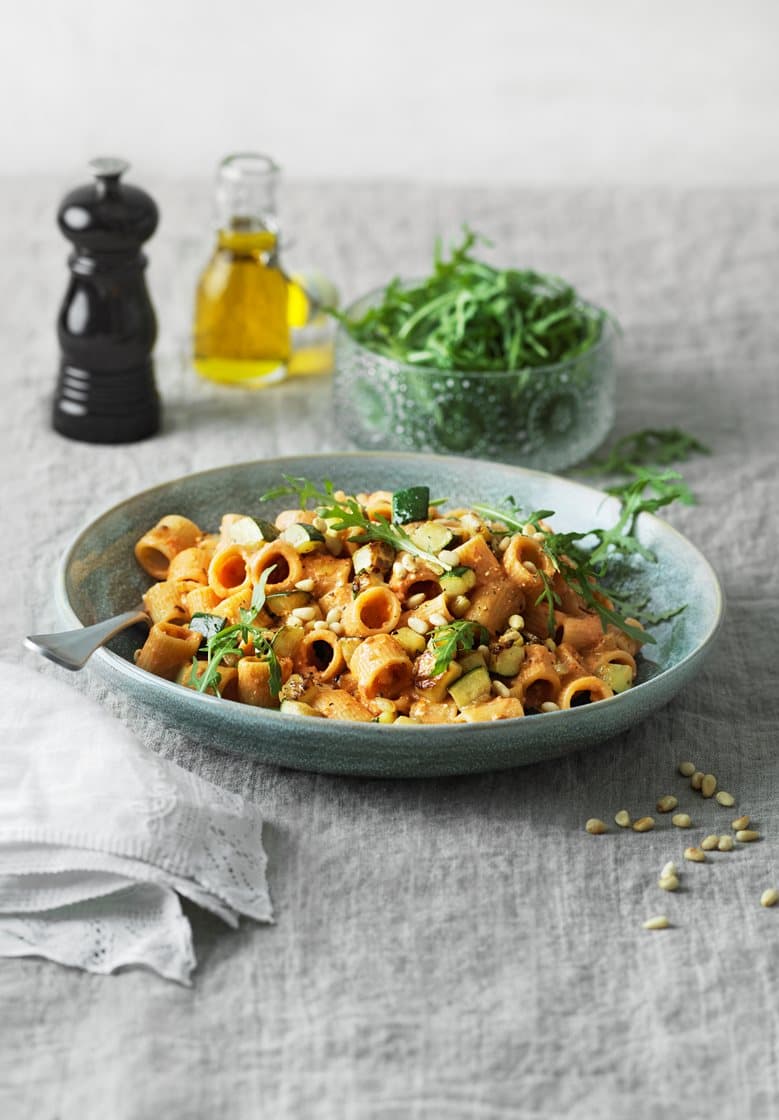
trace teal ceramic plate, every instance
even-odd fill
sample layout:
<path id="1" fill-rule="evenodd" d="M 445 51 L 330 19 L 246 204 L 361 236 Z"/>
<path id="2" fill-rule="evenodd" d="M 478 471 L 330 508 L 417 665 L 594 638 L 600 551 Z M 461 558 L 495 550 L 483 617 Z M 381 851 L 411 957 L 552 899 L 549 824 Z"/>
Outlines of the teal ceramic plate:
<path id="1" fill-rule="evenodd" d="M 691 605 L 679 615 L 652 630 L 657 642 L 641 660 L 639 683 L 622 695 L 592 705 L 515 720 L 447 726 L 357 724 L 286 715 L 201 695 L 135 668 L 131 656 L 143 639 L 143 631 L 128 631 L 94 656 L 93 665 L 130 699 L 150 707 L 160 718 L 213 747 L 296 769 L 345 774 L 404 778 L 478 772 L 530 764 L 602 742 L 646 718 L 692 681 L 711 646 L 722 617 L 722 597 L 714 571 L 694 546 L 662 520 L 643 514 L 638 525 L 639 538 L 657 556 L 657 563 L 644 566 L 638 575 L 651 612 L 658 615 L 683 602 Z M 68 622 L 87 625 L 136 605 L 149 582 L 132 555 L 135 541 L 165 513 L 185 514 L 206 529 L 216 528 L 224 511 L 261 514 L 267 517 L 284 507 L 284 499 L 260 509 L 257 496 L 278 483 L 283 473 L 326 479 L 349 492 L 427 484 L 436 495 L 447 495 L 458 504 L 500 501 L 512 494 L 522 508 L 556 510 L 552 525 L 561 531 L 612 525 L 619 509 L 616 500 L 577 483 L 534 471 L 476 460 L 411 454 L 362 453 L 298 457 L 246 463 L 191 475 L 149 489 L 106 512 L 79 535 L 64 558 L 59 583 L 60 602 Z"/>

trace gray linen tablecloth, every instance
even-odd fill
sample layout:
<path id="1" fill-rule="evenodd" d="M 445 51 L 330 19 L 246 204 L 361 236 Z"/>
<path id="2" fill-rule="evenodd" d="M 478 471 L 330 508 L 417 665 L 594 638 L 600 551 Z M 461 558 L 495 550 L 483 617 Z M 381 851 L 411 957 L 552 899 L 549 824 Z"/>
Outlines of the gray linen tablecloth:
<path id="1" fill-rule="evenodd" d="M 154 750 L 259 803 L 264 814 L 277 925 L 230 931 L 202 913 L 192 913 L 200 965 L 191 991 L 137 970 L 104 979 L 34 960 L 0 961 L 0 1115 L 11 1120 L 144 1120 L 149 1117 L 440 1118 L 751 1117 L 779 1117 L 779 910 L 759 906 L 761 890 L 779 881 L 779 765 L 777 737 L 779 586 L 777 507 L 779 384 L 779 191 L 443 190 L 407 185 L 289 184 L 283 214 L 299 262 L 316 264 L 351 298 L 396 273 L 424 273 L 435 232 L 456 238 L 463 219 L 495 240 L 501 260 L 557 271 L 616 314 L 625 328 L 617 431 L 682 424 L 711 446 L 713 454 L 683 468 L 701 504 L 674 510 L 669 519 L 705 552 L 723 580 L 729 609 L 715 652 L 694 686 L 632 733 L 566 759 L 505 773 L 438 781 L 366 781 L 287 772 L 212 751 L 158 725 L 90 671 L 71 677 L 21 650 L 21 636 L 57 625 L 52 588 L 57 563 L 75 529 L 112 504 L 158 481 L 239 459 L 344 446 L 329 414 L 328 381 L 299 380 L 255 396 L 220 391 L 196 379 L 185 359 L 193 284 L 208 247 L 209 184 L 149 183 L 164 217 L 150 249 L 150 284 L 162 327 L 157 353 L 166 429 L 153 441 L 117 449 L 70 443 L 49 430 L 48 413 L 57 357 L 53 321 L 66 284 L 66 246 L 53 225 L 57 200 L 70 183 L 51 181 L 0 184 L 0 336 L 3 340 L 1 657 L 27 661 L 100 699 Z M 665 822 L 652 833 L 590 837 L 582 829 L 586 818 L 651 807 L 660 794 L 685 788 L 674 767 L 684 757 L 716 773 L 765 835 L 763 842 L 700 866 L 684 864 L 683 891 L 669 896 L 656 888 L 657 871 L 690 841 Z M 698 820 L 724 832 L 734 813 L 686 796 Z M 640 923 L 654 913 L 668 913 L 674 929 L 648 934 Z"/>

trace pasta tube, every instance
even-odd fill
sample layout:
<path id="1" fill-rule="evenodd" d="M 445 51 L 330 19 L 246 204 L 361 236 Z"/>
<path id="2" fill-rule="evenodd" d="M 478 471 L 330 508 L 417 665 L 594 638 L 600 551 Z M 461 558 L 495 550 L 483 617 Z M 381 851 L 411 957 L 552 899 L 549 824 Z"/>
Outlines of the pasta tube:
<path id="1" fill-rule="evenodd" d="M 303 568 L 300 556 L 288 541 L 275 540 L 266 544 L 253 554 L 249 566 L 250 580 L 256 585 L 259 581 L 263 572 L 272 567 L 275 569 L 269 576 L 266 583 L 266 592 L 271 593 L 292 590 L 303 577 Z"/>
<path id="2" fill-rule="evenodd" d="M 343 651 L 338 637 L 330 629 L 319 629 L 310 631 L 304 635 L 297 646 L 294 656 L 294 666 L 296 671 L 306 675 L 312 675 L 323 681 L 331 680 L 338 676 L 346 667 Z"/>
<path id="3" fill-rule="evenodd" d="M 201 644 L 201 635 L 184 627 L 172 623 L 160 622 L 151 626 L 145 643 L 136 656 L 136 664 L 139 668 L 173 681 L 182 665 L 188 665 L 196 654 Z"/>
<path id="4" fill-rule="evenodd" d="M 362 591 L 344 610 L 342 616 L 342 625 L 347 636 L 365 637 L 380 634 L 388 634 L 397 627 L 401 614 L 401 606 L 397 597 L 386 584 L 376 584 Z"/>
<path id="5" fill-rule="evenodd" d="M 380 696 L 390 699 L 395 699 L 412 688 L 413 666 L 406 652 L 397 640 L 386 634 L 376 634 L 367 638 L 357 648 L 351 658 L 350 669 L 356 678 L 361 691 L 368 700 Z"/>
<path id="6" fill-rule="evenodd" d="M 137 561 L 146 572 L 156 580 L 163 580 L 167 578 L 171 560 L 180 552 L 195 545 L 202 534 L 200 529 L 193 521 L 178 515 L 166 515 L 136 543 L 134 551 Z"/>
<path id="7" fill-rule="evenodd" d="M 610 698 L 614 695 L 613 691 L 601 677 L 591 676 L 583 676 L 570 681 L 561 691 L 558 700 L 559 707 L 566 709 L 588 703 Z"/>

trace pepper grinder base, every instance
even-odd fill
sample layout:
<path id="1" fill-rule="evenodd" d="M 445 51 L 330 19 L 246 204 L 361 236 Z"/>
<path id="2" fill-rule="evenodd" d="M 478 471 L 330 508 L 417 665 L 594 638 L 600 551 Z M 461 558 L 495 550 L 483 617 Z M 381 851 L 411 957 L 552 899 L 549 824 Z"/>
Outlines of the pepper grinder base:
<path id="1" fill-rule="evenodd" d="M 155 434 L 160 426 L 160 402 L 155 383 L 153 364 L 149 362 L 119 372 L 97 372 L 80 369 L 68 363 L 61 362 L 51 421 L 55 430 L 66 437 L 86 442 L 105 444 L 119 444 L 139 441 Z"/>

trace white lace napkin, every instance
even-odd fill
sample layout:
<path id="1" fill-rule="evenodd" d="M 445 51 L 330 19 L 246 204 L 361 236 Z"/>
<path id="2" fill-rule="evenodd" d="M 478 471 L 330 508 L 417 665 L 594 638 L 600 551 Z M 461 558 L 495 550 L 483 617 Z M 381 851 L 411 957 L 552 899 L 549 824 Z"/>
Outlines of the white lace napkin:
<path id="1" fill-rule="evenodd" d="M 266 880 L 261 818 L 257 807 L 144 749 L 121 724 L 73 688 L 28 669 L 2 663 L 3 697 L 0 706 L 0 956 L 39 956 L 104 974 L 126 965 L 144 965 L 171 979 L 187 984 L 195 964 L 190 925 L 182 911 L 178 895 L 184 896 L 236 927 L 241 914 L 262 922 L 273 920 Z"/>

